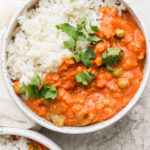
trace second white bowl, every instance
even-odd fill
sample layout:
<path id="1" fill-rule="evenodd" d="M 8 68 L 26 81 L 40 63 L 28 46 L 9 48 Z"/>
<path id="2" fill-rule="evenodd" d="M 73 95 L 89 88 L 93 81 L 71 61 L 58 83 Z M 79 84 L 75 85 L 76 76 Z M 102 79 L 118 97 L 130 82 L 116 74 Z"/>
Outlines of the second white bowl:
<path id="1" fill-rule="evenodd" d="M 58 147 L 60 146 L 57 146 L 54 142 L 42 135 L 34 131 L 21 129 L 15 128 L 0 128 L 0 135 L 11 135 L 24 137 L 35 141 L 45 146 L 49 149 L 52 150 L 60 150 L 62 149 Z"/>

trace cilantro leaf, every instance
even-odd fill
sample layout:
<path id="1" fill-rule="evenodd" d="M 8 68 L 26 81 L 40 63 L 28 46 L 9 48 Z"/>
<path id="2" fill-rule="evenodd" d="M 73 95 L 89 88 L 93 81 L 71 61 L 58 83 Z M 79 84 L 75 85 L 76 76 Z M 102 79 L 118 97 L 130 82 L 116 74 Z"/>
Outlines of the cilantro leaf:
<path id="1" fill-rule="evenodd" d="M 88 58 L 91 58 L 89 59 L 94 58 L 96 57 L 96 53 L 92 50 L 94 49 L 90 49 L 89 47 L 87 47 L 87 51 L 86 52 L 88 56 Z"/>
<path id="2" fill-rule="evenodd" d="M 94 35 L 96 31 L 97 33 L 98 31 L 98 26 L 95 26 L 90 24 L 90 29 L 87 30 L 88 33 L 92 35 Z"/>
<path id="3" fill-rule="evenodd" d="M 85 33 L 80 32 L 76 32 L 76 40 L 79 41 L 83 41 L 87 40 L 85 35 L 83 34 Z"/>
<path id="4" fill-rule="evenodd" d="M 32 85 L 25 86 L 24 82 L 23 85 L 19 93 L 20 94 L 25 94 L 28 99 L 31 98 L 36 99 L 38 96 L 38 91 L 36 86 L 32 86 Z"/>
<path id="5" fill-rule="evenodd" d="M 103 42 L 104 41 L 100 38 L 94 35 L 89 35 L 88 40 L 89 42 L 90 40 L 91 44 L 95 44 L 99 42 Z"/>
<path id="6" fill-rule="evenodd" d="M 91 27 L 92 31 L 97 32 L 98 32 L 98 26 L 91 25 Z"/>
<path id="7" fill-rule="evenodd" d="M 76 41 L 72 39 L 64 42 L 64 47 L 68 49 L 69 49 L 72 53 L 73 49 L 75 49 L 76 45 Z"/>
<path id="8" fill-rule="evenodd" d="M 87 68 L 91 67 L 91 60 L 89 60 L 96 57 L 96 54 L 93 50 L 93 49 L 90 50 L 89 48 L 85 53 L 81 55 L 81 60 Z"/>
<path id="9" fill-rule="evenodd" d="M 81 41 L 86 40 L 86 37 L 83 32 L 80 32 L 79 30 L 72 26 L 68 23 L 65 23 L 63 24 L 55 26 L 58 28 L 56 29 L 61 29 L 62 31 L 63 32 L 64 32 L 68 35 L 73 39 L 76 41 Z"/>
<path id="10" fill-rule="evenodd" d="M 113 71 L 113 69 L 111 65 L 109 64 L 107 64 L 106 67 L 109 71 Z"/>
<path id="11" fill-rule="evenodd" d="M 23 83 L 22 87 L 19 93 L 20 94 L 24 94 L 26 91 L 26 87 L 24 83 Z"/>
<path id="12" fill-rule="evenodd" d="M 107 53 L 103 53 L 102 56 L 103 57 L 102 64 L 105 65 L 106 65 L 107 69 L 111 71 L 113 71 L 113 68 L 110 66 L 117 63 L 117 61 L 122 59 L 124 55 L 124 51 L 119 49 L 108 48 L 107 51 Z M 121 55 L 119 54 L 122 53 Z"/>
<path id="13" fill-rule="evenodd" d="M 57 91 L 55 87 L 49 85 L 49 83 L 45 84 L 44 83 L 40 90 L 39 93 L 39 97 L 41 98 L 45 98 L 46 100 L 51 99 L 55 99 L 57 96 Z"/>
<path id="14" fill-rule="evenodd" d="M 44 98 L 47 99 L 53 99 L 54 100 L 57 96 L 57 91 L 55 87 L 50 86 L 49 90 L 46 92 Z"/>
<path id="15" fill-rule="evenodd" d="M 83 84 L 84 85 L 88 85 L 88 83 L 92 81 L 96 75 L 94 74 L 93 74 L 86 72 L 80 72 L 80 73 L 75 75 L 75 77 L 76 81 Z"/>
<path id="16" fill-rule="evenodd" d="M 28 99 L 31 98 L 36 99 L 36 95 L 34 89 L 31 85 L 28 85 L 26 88 L 26 93 L 25 91 L 26 96 Z"/>
<path id="17" fill-rule="evenodd" d="M 64 24 L 57 25 L 56 27 L 57 29 L 61 29 L 62 31 L 63 32 L 64 32 L 68 35 L 74 39 L 78 38 L 75 36 L 77 36 L 76 33 L 77 32 L 76 28 L 75 28 L 68 23 L 64 23 Z"/>
<path id="18" fill-rule="evenodd" d="M 95 33 L 91 28 L 87 30 L 88 33 L 92 35 L 96 34 Z"/>
<path id="19" fill-rule="evenodd" d="M 84 29 L 86 29 L 86 19 L 87 21 L 86 17 L 83 17 L 79 22 L 77 25 L 77 30 L 80 31 Z"/>
<path id="20" fill-rule="evenodd" d="M 91 67 L 91 60 L 89 59 L 94 58 L 96 57 L 96 53 L 92 50 L 94 49 L 90 49 L 88 48 L 86 52 L 83 52 L 82 49 L 79 49 L 79 50 L 75 52 L 74 59 L 76 62 L 82 62 L 87 68 Z"/>
<path id="21" fill-rule="evenodd" d="M 39 86 L 41 84 L 41 80 L 38 74 L 36 73 L 31 81 L 31 83 L 30 84 L 34 86 Z"/>
<path id="22" fill-rule="evenodd" d="M 39 98 L 44 98 L 45 94 L 47 90 L 47 86 L 49 86 L 49 84 L 47 84 L 43 83 L 43 84 L 39 91 Z"/>
<path id="23" fill-rule="evenodd" d="M 79 51 L 76 51 L 74 55 L 74 59 L 76 62 L 80 62 L 81 60 L 81 56 L 83 52 L 82 53 L 82 48 L 81 47 L 77 50 Z"/>
<path id="24" fill-rule="evenodd" d="M 88 58 L 88 53 L 82 53 L 81 58 L 81 62 L 87 67 L 85 68 L 90 68 L 91 66 L 91 61 L 89 57 Z"/>

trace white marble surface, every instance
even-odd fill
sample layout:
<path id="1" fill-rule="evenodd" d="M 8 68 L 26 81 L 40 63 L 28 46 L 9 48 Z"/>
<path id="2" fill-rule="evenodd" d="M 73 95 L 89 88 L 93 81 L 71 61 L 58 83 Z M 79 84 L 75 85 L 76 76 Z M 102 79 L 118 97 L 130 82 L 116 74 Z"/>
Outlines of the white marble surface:
<path id="1" fill-rule="evenodd" d="M 63 148 L 63 150 L 150 150 L 150 79 L 141 99 L 139 101 L 137 105 L 123 118 L 118 122 L 112 126 L 101 131 L 96 132 L 94 133 L 82 135 L 69 135 L 61 134 L 46 130 L 47 129 L 42 129 L 42 131 L 41 132 L 48 136 Z M 145 18 L 145 23 L 148 29 L 148 32 L 150 32 L 150 0 L 127 0 L 130 1 L 137 8 L 143 18 Z"/>

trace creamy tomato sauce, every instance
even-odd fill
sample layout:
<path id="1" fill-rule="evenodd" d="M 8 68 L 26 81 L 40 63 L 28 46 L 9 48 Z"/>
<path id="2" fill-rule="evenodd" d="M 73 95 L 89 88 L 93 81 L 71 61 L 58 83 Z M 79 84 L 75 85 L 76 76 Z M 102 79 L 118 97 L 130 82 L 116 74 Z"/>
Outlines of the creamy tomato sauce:
<path id="1" fill-rule="evenodd" d="M 81 63 L 75 62 L 73 58 L 67 59 L 64 60 L 57 73 L 48 73 L 44 80 L 45 83 L 49 82 L 52 86 L 56 87 L 58 91 L 58 95 L 55 100 L 48 101 L 41 99 L 33 100 L 35 99 L 30 99 L 25 102 L 31 109 L 33 111 L 40 116 L 48 120 L 53 122 L 57 126 L 84 126 L 97 123 L 102 122 L 114 116 L 126 106 L 134 95 L 138 89 L 143 78 L 143 74 L 142 72 L 144 65 L 144 58 L 146 54 L 146 48 L 145 39 L 143 34 L 132 17 L 128 12 L 123 13 L 121 17 L 118 14 L 118 8 L 113 8 L 103 7 L 98 11 L 103 14 L 101 21 L 101 25 L 98 32 L 94 33 L 105 41 L 96 44 L 94 50 L 96 53 L 96 57 L 92 61 L 92 66 L 88 69 Z M 122 60 L 118 61 L 116 65 L 112 66 L 115 68 L 116 67 L 120 68 L 121 72 L 116 78 L 111 71 L 107 70 L 105 66 L 102 66 L 102 53 L 106 52 L 107 48 L 111 48 L 109 47 L 123 50 L 125 54 Z M 96 75 L 93 81 L 86 86 L 80 83 L 76 82 L 75 75 L 79 73 L 84 71 L 92 73 Z M 125 36 L 119 40 L 116 36 L 116 29 L 120 29 L 125 32 Z M 123 87 L 119 84 L 124 83 L 124 78 L 127 86 Z"/>
<path id="2" fill-rule="evenodd" d="M 30 141 L 29 144 L 30 148 L 27 150 L 50 150 L 41 144 L 39 144 L 39 143 L 32 140 L 28 140 Z"/>

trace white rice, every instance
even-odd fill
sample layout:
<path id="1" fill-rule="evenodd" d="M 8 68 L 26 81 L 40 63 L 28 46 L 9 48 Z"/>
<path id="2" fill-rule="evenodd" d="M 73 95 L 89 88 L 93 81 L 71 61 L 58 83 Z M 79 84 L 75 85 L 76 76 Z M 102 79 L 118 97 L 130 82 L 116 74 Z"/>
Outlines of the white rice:
<path id="1" fill-rule="evenodd" d="M 0 135 L 0 150 L 28 150 L 29 149 L 28 140 L 27 139 L 22 137 L 18 137 L 18 140 L 14 140 L 12 136 L 4 135 L 6 136 Z"/>
<path id="2" fill-rule="evenodd" d="M 118 0 L 106 0 L 106 3 L 102 0 L 39 0 L 39 7 L 35 9 L 30 9 L 29 11 L 25 11 L 18 19 L 19 27 L 15 30 L 13 34 L 14 38 L 10 42 L 7 50 L 8 58 L 7 64 L 8 66 L 8 71 L 10 75 L 11 79 L 20 81 L 22 83 L 28 84 L 31 80 L 36 72 L 43 73 L 52 72 L 56 72 L 58 68 L 62 62 L 65 57 L 69 58 L 71 56 L 71 52 L 69 50 L 65 49 L 63 43 L 65 40 L 69 40 L 69 37 L 64 33 L 56 28 L 56 25 L 61 24 L 67 22 L 75 26 L 77 21 L 83 17 L 87 17 L 88 26 L 91 22 L 94 25 L 100 25 L 100 16 L 98 12 L 99 7 L 103 5 L 113 6 L 119 8 L 121 15 L 121 11 L 126 9 L 122 2 L 121 5 L 118 5 Z M 81 47 L 84 47 L 84 42 L 79 42 Z"/>

